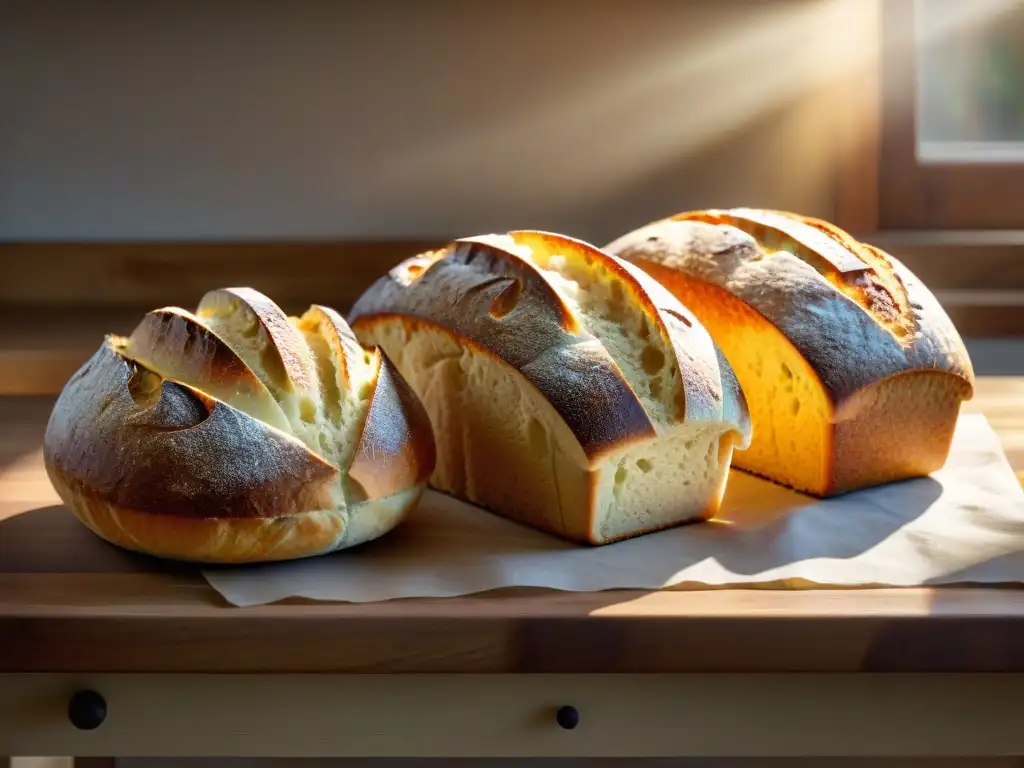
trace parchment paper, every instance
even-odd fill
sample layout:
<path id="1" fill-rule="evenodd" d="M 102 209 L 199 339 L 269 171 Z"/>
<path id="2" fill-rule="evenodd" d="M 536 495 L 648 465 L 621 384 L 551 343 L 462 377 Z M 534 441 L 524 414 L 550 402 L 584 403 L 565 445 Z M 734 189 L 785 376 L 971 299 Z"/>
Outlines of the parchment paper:
<path id="1" fill-rule="evenodd" d="M 694 588 L 764 585 L 792 588 L 1024 582 L 1024 495 L 993 431 L 981 414 L 962 415 L 946 467 L 931 476 L 819 501 L 733 470 L 719 522 L 689 525 L 598 548 L 568 544 L 429 490 L 414 515 L 394 532 L 359 549 L 289 563 L 210 569 L 203 575 L 231 603 L 242 607 L 293 597 L 335 601 L 366 602 L 409 597 L 455 596 L 509 587 L 541 587 L 571 591 L 595 591 L 619 588 Z"/>

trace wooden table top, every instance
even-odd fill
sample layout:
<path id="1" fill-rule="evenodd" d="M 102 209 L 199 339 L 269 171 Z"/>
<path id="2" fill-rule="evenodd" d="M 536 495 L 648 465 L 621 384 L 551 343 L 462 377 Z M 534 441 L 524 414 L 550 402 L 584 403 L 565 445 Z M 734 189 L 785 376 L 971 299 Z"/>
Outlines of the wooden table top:
<path id="1" fill-rule="evenodd" d="M 40 443 L 53 398 L 0 398 L 0 672 L 620 672 L 747 671 L 1024 671 L 1024 590 L 968 588 L 873 590 L 772 591 L 759 589 L 674 592 L 541 593 L 389 602 L 359 605 L 289 602 L 249 608 L 229 607 L 191 566 L 165 563 L 118 550 L 95 537 L 59 504 L 42 467 Z M 1016 470 L 1024 470 L 1024 378 L 984 378 L 967 410 L 984 412 L 999 435 Z"/>

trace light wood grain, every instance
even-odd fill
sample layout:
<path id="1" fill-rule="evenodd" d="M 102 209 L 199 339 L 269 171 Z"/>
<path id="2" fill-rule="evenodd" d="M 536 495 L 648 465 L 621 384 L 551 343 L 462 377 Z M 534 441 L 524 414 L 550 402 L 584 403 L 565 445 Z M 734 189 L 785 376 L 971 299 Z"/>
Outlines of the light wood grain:
<path id="1" fill-rule="evenodd" d="M 1017 715 L 1024 705 L 1024 675 L 965 674 L 955 676 L 933 674 L 565 675 L 146 675 L 93 673 L 86 675 L 0 675 L 0 748 L 23 753 L 44 748 L 79 755 L 105 754 L 177 757 L 382 757 L 441 758 L 435 765 L 482 768 L 485 763 L 450 762 L 445 758 L 662 758 L 700 756 L 744 757 L 830 755 L 860 756 L 1004 756 L 1024 753 L 1024 735 Z M 107 720 L 96 731 L 78 731 L 69 724 L 65 709 L 72 691 L 86 687 L 101 694 L 107 703 Z M 558 726 L 555 712 L 564 704 L 577 708 L 580 725 L 571 731 Z M 547 763 L 545 768 L 581 768 L 574 762 Z M 712 763 L 713 768 L 730 768 L 735 762 Z M 502 768 L 522 765 L 500 762 Z"/>
<path id="2" fill-rule="evenodd" d="M 0 672 L 560 672 L 817 671 L 1024 671 L 1024 590 L 951 588 L 894 590 L 639 592 L 568 593 L 523 591 L 440 600 L 407 600 L 361 605 L 321 604 L 297 601 L 244 609 L 230 607 L 188 566 L 137 556 L 109 546 L 90 533 L 59 504 L 42 468 L 40 444 L 52 398 L 0 398 Z M 1024 469 L 1024 378 L 983 378 L 967 410 L 985 412 L 1002 441 L 1016 470 Z"/>

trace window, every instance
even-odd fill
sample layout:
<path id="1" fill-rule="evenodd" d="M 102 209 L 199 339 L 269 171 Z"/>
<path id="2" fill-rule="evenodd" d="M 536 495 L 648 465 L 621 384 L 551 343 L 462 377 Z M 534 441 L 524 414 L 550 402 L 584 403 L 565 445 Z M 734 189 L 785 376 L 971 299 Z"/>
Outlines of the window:
<path id="1" fill-rule="evenodd" d="M 1024 0 L 852 0 L 866 14 L 865 31 L 851 30 L 863 44 L 863 65 L 831 89 L 839 148 L 836 205 L 836 223 L 900 258 L 932 289 L 965 337 L 1024 336 Z"/>
<path id="2" fill-rule="evenodd" d="M 887 0 L 883 6 L 883 38 L 881 68 L 883 90 L 877 222 L 882 230 L 963 230 L 1024 229 L 1024 0 Z"/>

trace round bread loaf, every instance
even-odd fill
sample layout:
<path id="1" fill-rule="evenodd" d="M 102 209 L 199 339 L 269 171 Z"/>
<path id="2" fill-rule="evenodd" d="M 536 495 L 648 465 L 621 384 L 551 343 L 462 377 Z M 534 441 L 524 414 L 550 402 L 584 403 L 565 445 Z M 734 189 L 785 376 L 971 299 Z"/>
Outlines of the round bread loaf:
<path id="1" fill-rule="evenodd" d="M 417 398 L 381 350 L 362 348 L 338 312 L 314 305 L 300 318 L 287 316 L 277 305 L 253 289 L 235 288 L 207 293 L 195 313 L 172 307 L 149 312 L 129 337 L 108 336 L 95 354 L 70 379 L 55 404 L 44 439 L 45 465 L 56 491 L 81 521 L 99 536 L 121 547 L 163 557 L 209 563 L 237 563 L 292 559 L 330 552 L 375 539 L 398 525 L 416 504 L 434 467 L 435 451 L 429 419 Z"/>
<path id="2" fill-rule="evenodd" d="M 609 251 L 638 265 L 678 297 L 705 324 L 736 372 L 750 408 L 754 433 L 750 448 L 736 457 L 736 466 L 815 495 L 826 496 L 929 473 L 941 467 L 947 458 L 961 403 L 973 395 L 974 375 L 969 356 L 955 327 L 931 292 L 897 259 L 826 222 L 785 212 L 751 209 L 690 211 L 637 229 L 606 246 Z"/>
<path id="3" fill-rule="evenodd" d="M 385 348 L 428 410 L 438 441 L 438 464 L 431 481 L 437 488 L 516 520 L 577 542 L 601 544 L 712 516 L 721 502 L 734 449 L 744 449 L 750 438 L 750 424 L 745 403 L 732 370 L 699 322 L 678 300 L 636 267 L 573 238 L 533 230 L 461 239 L 437 251 L 408 259 L 377 281 L 355 304 L 349 318 L 359 340 Z"/>

